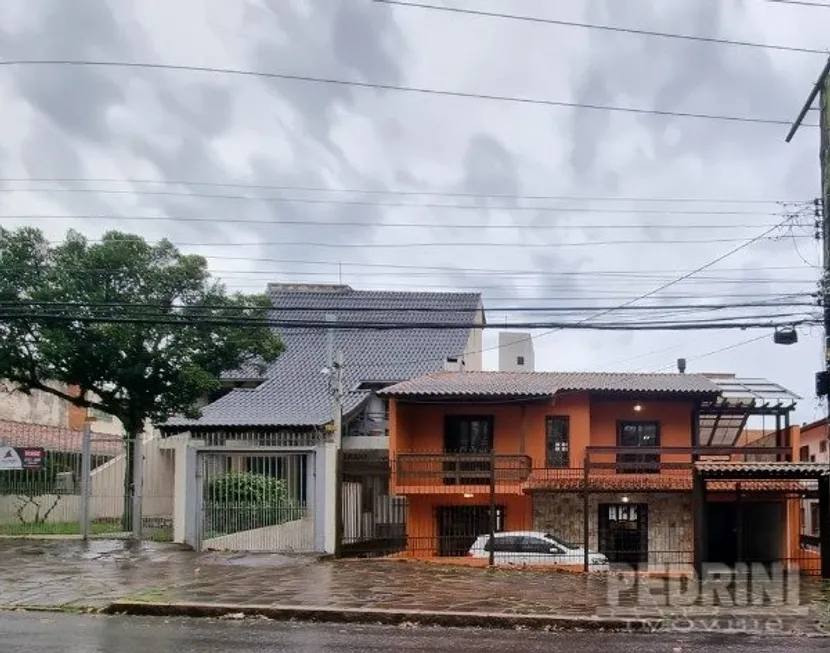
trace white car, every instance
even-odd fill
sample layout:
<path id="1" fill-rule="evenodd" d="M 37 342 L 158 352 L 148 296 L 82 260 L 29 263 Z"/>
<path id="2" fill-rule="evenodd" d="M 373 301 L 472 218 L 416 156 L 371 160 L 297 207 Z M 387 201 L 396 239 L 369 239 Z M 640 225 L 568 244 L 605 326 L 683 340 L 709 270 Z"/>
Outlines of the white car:
<path id="1" fill-rule="evenodd" d="M 497 532 L 494 536 L 494 561 L 496 565 L 533 565 L 582 567 L 584 563 L 584 548 L 547 533 L 532 531 Z M 490 558 L 490 535 L 481 535 L 476 540 L 468 553 L 468 557 L 481 558 Z M 605 555 L 588 551 L 589 571 L 608 571 L 608 560 Z"/>

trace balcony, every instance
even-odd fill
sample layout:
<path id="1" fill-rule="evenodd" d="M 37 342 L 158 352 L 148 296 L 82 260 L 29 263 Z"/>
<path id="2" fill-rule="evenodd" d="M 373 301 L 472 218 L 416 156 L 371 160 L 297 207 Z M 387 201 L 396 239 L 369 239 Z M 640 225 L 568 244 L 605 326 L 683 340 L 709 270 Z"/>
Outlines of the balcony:
<path id="1" fill-rule="evenodd" d="M 783 461 L 793 453 L 790 447 L 603 447 L 587 447 L 582 468 L 535 468 L 525 483 L 525 492 L 544 491 L 559 491 L 564 492 L 588 489 L 594 491 L 643 491 L 648 492 L 671 491 L 692 491 L 694 461 L 722 462 Z"/>
<path id="2" fill-rule="evenodd" d="M 532 462 L 529 456 L 516 454 L 457 454 L 453 453 L 423 454 L 398 454 L 393 466 L 395 491 L 399 494 L 421 494 L 428 493 L 451 494 L 489 494 L 493 483 L 497 494 L 522 494 L 524 482 L 531 476 Z"/>

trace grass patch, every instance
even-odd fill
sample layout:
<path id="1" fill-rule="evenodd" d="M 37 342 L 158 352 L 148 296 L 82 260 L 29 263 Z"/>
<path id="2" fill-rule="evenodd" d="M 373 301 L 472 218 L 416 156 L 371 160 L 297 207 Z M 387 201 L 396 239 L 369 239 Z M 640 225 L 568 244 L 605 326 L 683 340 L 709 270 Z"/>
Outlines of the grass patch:
<path id="1" fill-rule="evenodd" d="M 54 523 L 23 524 L 25 523 L 0 524 L 0 535 L 24 536 L 29 535 L 35 536 L 42 535 L 80 535 L 80 525 L 76 522 L 58 522 Z M 95 521 L 90 524 L 90 533 L 94 535 L 117 532 L 121 530 L 120 520 L 109 521 Z"/>

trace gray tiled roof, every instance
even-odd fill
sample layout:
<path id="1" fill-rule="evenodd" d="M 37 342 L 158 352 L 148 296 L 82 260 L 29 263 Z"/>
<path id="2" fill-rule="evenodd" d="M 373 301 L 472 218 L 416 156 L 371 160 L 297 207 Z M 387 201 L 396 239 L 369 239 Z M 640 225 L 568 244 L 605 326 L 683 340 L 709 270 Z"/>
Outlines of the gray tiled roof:
<path id="1" fill-rule="evenodd" d="M 437 372 L 399 383 L 382 391 L 381 395 L 393 397 L 422 396 L 550 396 L 559 391 L 572 390 L 606 392 L 645 392 L 687 394 L 717 394 L 720 388 L 707 378 L 698 375 L 684 374 L 584 373 L 580 372 Z"/>
<path id="2" fill-rule="evenodd" d="M 344 412 L 348 414 L 369 397 L 369 392 L 357 388 L 361 382 L 396 382 L 442 368 L 444 359 L 464 353 L 481 299 L 478 293 L 447 293 L 360 291 L 343 286 L 328 287 L 324 290 L 287 289 L 273 284 L 269 290 L 275 308 L 271 316 L 280 320 L 324 320 L 326 314 L 335 313 L 339 321 L 349 322 L 387 320 L 393 319 L 397 322 L 423 322 L 437 319 L 434 310 L 441 309 L 440 319 L 458 325 L 458 329 L 437 330 L 423 329 L 378 331 L 374 330 L 344 330 L 336 333 L 335 346 L 344 352 Z M 208 428 L 223 426 L 300 426 L 319 425 L 330 421 L 331 411 L 327 377 L 321 372 L 327 363 L 327 335 L 325 329 L 290 328 L 278 330 L 285 344 L 285 352 L 264 372 L 265 381 L 254 389 L 236 389 L 206 407 L 198 420 L 174 419 L 167 425 Z M 244 368 L 232 374 L 237 378 L 261 376 Z M 376 307 L 384 312 L 354 310 Z M 398 313 L 391 313 L 395 309 L 405 309 Z"/>

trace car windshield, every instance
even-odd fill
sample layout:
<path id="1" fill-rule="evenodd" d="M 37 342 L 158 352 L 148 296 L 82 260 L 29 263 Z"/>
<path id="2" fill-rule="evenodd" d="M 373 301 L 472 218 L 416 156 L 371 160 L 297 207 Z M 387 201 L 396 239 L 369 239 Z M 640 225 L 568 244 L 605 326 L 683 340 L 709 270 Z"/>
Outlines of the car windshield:
<path id="1" fill-rule="evenodd" d="M 550 534 L 546 534 L 545 538 L 557 543 L 561 546 L 567 549 L 576 549 L 581 548 L 577 544 L 569 542 L 559 537 L 554 536 Z"/>

